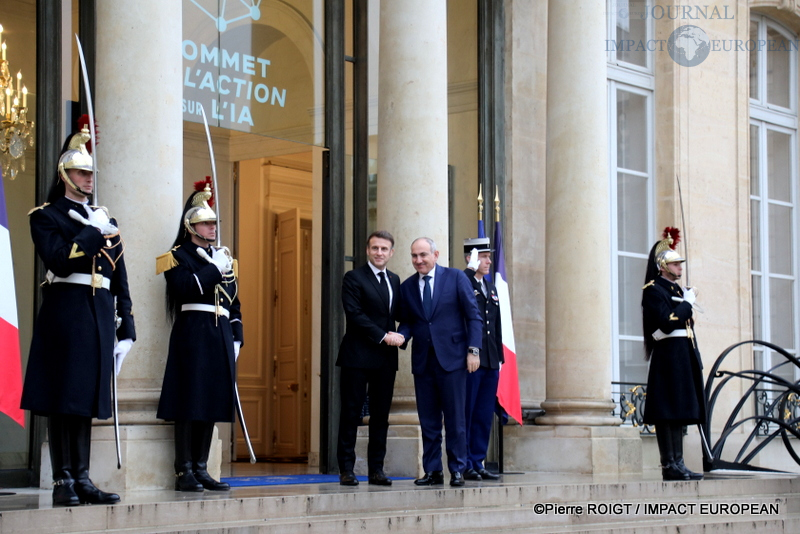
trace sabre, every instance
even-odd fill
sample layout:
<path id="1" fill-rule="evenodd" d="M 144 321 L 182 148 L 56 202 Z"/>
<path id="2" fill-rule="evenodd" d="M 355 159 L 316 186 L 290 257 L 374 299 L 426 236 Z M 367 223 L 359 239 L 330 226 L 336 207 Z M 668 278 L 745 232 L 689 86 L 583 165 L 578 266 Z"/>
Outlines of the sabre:
<path id="1" fill-rule="evenodd" d="M 686 276 L 686 281 L 687 287 L 690 287 L 688 263 L 689 263 L 688 254 L 688 230 L 685 221 L 684 208 L 682 198 L 682 193 L 679 175 L 676 172 L 676 179 L 679 195 L 679 201 L 681 213 L 681 223 L 684 233 L 684 242 L 686 266 L 685 268 Z M 709 463 L 713 461 L 713 455 L 702 423 L 697 425 L 701 439 L 704 453 Z M 703 310 L 697 307 L 701 314 Z"/>
<path id="2" fill-rule="evenodd" d="M 81 69 L 83 83 L 86 97 L 89 120 L 89 126 L 92 143 L 92 166 L 94 182 L 93 195 L 95 205 L 100 205 L 98 191 L 97 141 L 91 91 L 85 58 L 79 36 L 75 34 Z M 112 369 L 112 401 L 113 421 L 117 462 L 117 468 L 121 469 L 122 461 L 119 429 L 118 390 L 117 377 L 115 369 Z"/>
<path id="3" fill-rule="evenodd" d="M 215 199 L 214 206 L 217 222 L 216 244 L 217 248 L 222 248 L 220 243 L 221 235 L 221 230 L 219 210 L 219 197 L 217 183 L 217 178 L 212 140 L 209 126 L 203 104 L 199 106 L 203 120 L 208 146 L 211 165 L 213 186 Z M 254 453 L 244 417 L 239 394 L 238 387 L 234 379 L 234 389 L 237 413 L 248 450 L 251 464 L 256 463 L 256 458 Z"/>

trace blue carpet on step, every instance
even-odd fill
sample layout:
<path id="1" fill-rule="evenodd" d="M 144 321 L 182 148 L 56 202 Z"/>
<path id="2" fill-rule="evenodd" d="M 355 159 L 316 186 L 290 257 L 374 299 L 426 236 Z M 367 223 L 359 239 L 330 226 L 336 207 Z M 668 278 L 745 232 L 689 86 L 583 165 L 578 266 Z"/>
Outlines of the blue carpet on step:
<path id="1" fill-rule="evenodd" d="M 234 477 L 225 477 L 220 480 L 228 483 L 233 487 L 258 486 L 284 485 L 295 484 L 312 484 L 335 483 L 339 483 L 339 476 L 335 474 L 302 474 L 298 475 L 270 476 Z M 358 480 L 362 482 L 367 482 L 367 476 L 357 476 Z M 410 477 L 391 477 L 395 480 L 405 480 L 410 479 Z"/>

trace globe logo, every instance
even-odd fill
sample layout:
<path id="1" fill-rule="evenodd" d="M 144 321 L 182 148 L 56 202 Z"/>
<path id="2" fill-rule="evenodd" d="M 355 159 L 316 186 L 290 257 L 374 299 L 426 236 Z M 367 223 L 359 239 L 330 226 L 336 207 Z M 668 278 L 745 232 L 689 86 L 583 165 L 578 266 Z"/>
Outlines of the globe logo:
<path id="1" fill-rule="evenodd" d="M 672 59 L 681 66 L 690 67 L 696 66 L 700 64 L 707 58 L 710 51 L 710 39 L 703 29 L 693 25 L 683 25 L 673 31 L 668 40 L 667 45 L 668 51 Z"/>

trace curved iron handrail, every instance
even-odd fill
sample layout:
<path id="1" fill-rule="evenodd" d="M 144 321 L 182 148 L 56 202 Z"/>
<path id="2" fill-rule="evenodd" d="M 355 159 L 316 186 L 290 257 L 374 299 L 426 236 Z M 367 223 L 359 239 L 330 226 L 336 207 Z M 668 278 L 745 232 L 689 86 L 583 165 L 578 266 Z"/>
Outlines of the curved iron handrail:
<path id="1" fill-rule="evenodd" d="M 794 461 L 800 465 L 800 456 L 795 452 L 793 444 L 789 439 L 789 434 L 800 440 L 800 418 L 797 414 L 800 409 L 800 381 L 789 381 L 774 372 L 780 368 L 790 364 L 800 368 L 800 361 L 781 347 L 768 342 L 757 340 L 749 340 L 734 344 L 723 351 L 713 365 L 705 386 L 704 394 L 707 407 L 707 418 L 704 425 L 705 435 L 711 438 L 711 423 L 716 403 L 724 387 L 735 378 L 752 381 L 727 418 L 721 433 L 716 442 L 710 443 L 711 457 L 704 451 L 704 470 L 709 471 L 716 468 L 727 468 L 764 471 L 772 470 L 750 465 L 749 462 L 774 439 L 779 436 Z M 736 349 L 745 345 L 758 345 L 766 347 L 783 356 L 786 360 L 765 371 L 756 370 L 730 371 L 719 369 L 727 356 Z M 737 429 L 750 422 L 754 423 L 743 444 L 737 452 L 733 461 L 722 460 L 722 455 L 727 439 Z M 741 412 L 751 397 L 757 402 L 764 401 L 764 413 L 757 413 L 752 416 L 742 416 Z M 754 446 L 756 437 L 761 437 L 761 442 Z M 770 391 L 774 394 L 774 398 L 770 403 L 769 396 Z M 775 389 L 765 390 L 763 386 L 771 386 Z M 721 380 L 715 385 L 717 378 Z"/>

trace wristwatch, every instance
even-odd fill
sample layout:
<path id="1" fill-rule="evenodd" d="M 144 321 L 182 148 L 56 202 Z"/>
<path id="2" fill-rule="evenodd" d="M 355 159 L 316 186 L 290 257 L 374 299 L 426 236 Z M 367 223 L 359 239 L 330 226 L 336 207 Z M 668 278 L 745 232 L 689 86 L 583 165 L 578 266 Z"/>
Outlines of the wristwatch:
<path id="1" fill-rule="evenodd" d="M 473 355 L 478 356 L 479 356 L 480 351 L 481 350 L 475 347 L 469 347 L 468 352 Z"/>

